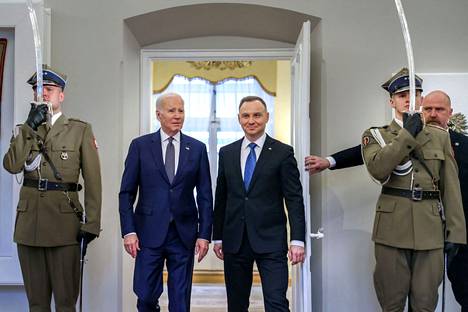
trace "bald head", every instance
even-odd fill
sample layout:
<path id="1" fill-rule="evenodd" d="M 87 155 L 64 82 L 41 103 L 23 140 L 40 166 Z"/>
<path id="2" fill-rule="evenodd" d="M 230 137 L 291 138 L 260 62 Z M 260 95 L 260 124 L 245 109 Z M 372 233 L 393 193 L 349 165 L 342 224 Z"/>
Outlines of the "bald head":
<path id="1" fill-rule="evenodd" d="M 423 107 L 423 113 L 426 124 L 433 124 L 442 127 L 446 129 L 448 126 L 448 122 L 452 114 L 451 101 L 449 96 L 444 92 L 440 90 L 436 90 L 431 92 L 424 97 L 422 105 Z"/>

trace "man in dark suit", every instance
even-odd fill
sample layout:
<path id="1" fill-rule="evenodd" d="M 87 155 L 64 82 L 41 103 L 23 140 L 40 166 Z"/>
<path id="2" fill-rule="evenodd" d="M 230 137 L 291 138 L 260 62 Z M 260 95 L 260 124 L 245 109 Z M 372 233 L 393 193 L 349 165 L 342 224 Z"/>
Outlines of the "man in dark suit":
<path id="1" fill-rule="evenodd" d="M 156 114 L 162 128 L 156 132 L 134 139 L 129 148 L 119 194 L 119 205 L 122 234 L 126 251 L 136 259 L 134 277 L 134 291 L 138 297 L 137 307 L 139 311 L 159 311 L 158 301 L 163 289 L 163 268 L 165 262 L 168 272 L 169 311 L 188 312 L 190 308 L 190 300 L 194 253 L 198 255 L 198 261 L 201 261 L 207 252 L 212 230 L 212 196 L 209 166 L 206 147 L 202 142 L 181 133 L 184 120 L 184 101 L 178 94 L 168 93 L 158 98 L 156 105 Z M 134 210 L 134 203 L 138 192 L 138 202 Z M 196 188 L 196 198 L 193 197 Z"/>
<path id="2" fill-rule="evenodd" d="M 242 99 L 239 106 L 239 122 L 245 134 L 244 138 L 221 148 L 219 155 L 219 165 L 215 201 L 213 241 L 215 255 L 224 261 L 225 278 L 228 302 L 228 311 L 235 312 L 248 311 L 254 260 L 259 268 L 264 298 L 265 311 L 289 311 L 289 304 L 286 295 L 288 280 L 287 253 L 293 265 L 304 261 L 305 222 L 302 192 L 297 165 L 292 148 L 272 138 L 265 133 L 265 128 L 269 118 L 265 102 L 260 97 L 249 96 Z M 291 244 L 288 253 L 287 231 L 286 222 L 289 217 Z M 284 200 L 288 211 L 287 218 L 284 207 Z"/>
<path id="3" fill-rule="evenodd" d="M 361 144 L 339 152 L 325 158 L 312 155 L 307 157 L 305 161 L 306 167 L 310 174 L 318 173 L 328 168 L 332 170 L 357 166 L 363 164 L 361 153 Z M 448 276 L 452 284 L 452 288 L 456 299 L 462 307 L 462 312 L 468 312 L 468 249 L 467 245 L 460 245 L 456 255 L 448 269 Z M 450 99 L 448 95 L 441 91 L 435 91 L 428 94 L 423 101 L 423 115 L 426 123 L 434 124 L 448 130 L 448 123 L 453 111 Z M 466 222 L 468 225 L 468 158 L 464 155 L 468 155 L 468 137 L 463 134 L 454 131 L 450 129 L 449 132 L 453 150 L 459 170 L 459 179 Z"/>

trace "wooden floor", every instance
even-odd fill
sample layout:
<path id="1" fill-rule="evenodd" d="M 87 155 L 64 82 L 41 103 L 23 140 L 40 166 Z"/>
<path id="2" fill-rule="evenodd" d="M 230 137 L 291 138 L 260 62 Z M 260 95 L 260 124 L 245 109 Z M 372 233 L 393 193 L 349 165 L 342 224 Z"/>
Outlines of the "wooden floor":
<path id="1" fill-rule="evenodd" d="M 191 312 L 223 312 L 227 311 L 226 306 L 226 294 L 224 284 L 193 284 L 191 302 Z M 250 305 L 249 312 L 263 312 L 264 310 L 261 286 L 255 284 L 252 288 L 250 299 Z M 168 306 L 167 291 L 165 288 L 162 297 L 161 295 L 160 301 L 161 311 L 168 311 Z M 289 287 L 288 292 L 288 298 L 291 303 L 291 292 Z"/>

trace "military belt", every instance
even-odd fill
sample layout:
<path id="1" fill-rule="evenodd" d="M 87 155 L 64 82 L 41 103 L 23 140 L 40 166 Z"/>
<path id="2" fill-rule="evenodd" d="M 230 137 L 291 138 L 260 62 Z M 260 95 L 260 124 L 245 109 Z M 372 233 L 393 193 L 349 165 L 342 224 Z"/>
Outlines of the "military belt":
<path id="1" fill-rule="evenodd" d="M 426 200 L 435 200 L 440 199 L 440 190 L 429 191 L 425 191 L 421 189 L 423 188 L 416 187 L 411 190 L 405 189 L 395 188 L 383 186 L 381 194 L 403 197 L 411 199 L 415 201 Z"/>
<path id="2" fill-rule="evenodd" d="M 61 191 L 76 192 L 81 190 L 83 185 L 76 183 L 53 182 L 52 182 L 47 179 L 24 179 L 23 186 L 29 187 L 36 188 L 40 191 Z"/>

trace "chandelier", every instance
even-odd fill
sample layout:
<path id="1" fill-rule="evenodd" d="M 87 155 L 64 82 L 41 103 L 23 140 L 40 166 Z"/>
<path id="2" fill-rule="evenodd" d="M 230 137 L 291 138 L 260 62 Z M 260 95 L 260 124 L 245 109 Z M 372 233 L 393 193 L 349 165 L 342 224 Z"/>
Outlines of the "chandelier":
<path id="1" fill-rule="evenodd" d="M 187 61 L 191 66 L 198 70 L 207 70 L 207 71 L 212 69 L 225 70 L 232 70 L 245 68 L 251 66 L 253 62 L 251 61 Z"/>

